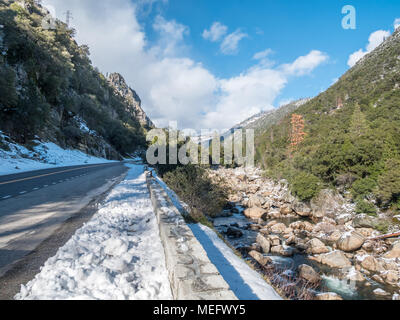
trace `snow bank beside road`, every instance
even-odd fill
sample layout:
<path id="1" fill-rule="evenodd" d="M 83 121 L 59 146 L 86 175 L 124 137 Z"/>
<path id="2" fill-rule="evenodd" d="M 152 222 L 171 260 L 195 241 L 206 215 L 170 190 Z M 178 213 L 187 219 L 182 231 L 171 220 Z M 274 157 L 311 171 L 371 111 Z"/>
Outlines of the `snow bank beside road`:
<path id="1" fill-rule="evenodd" d="M 282 300 L 275 290 L 263 279 L 259 273 L 252 269 L 225 244 L 212 229 L 200 224 L 190 224 L 189 226 L 196 238 L 200 242 L 207 254 L 210 260 L 216 267 L 224 279 L 229 284 L 230 288 L 240 300 Z M 162 188 L 164 189 L 174 205 L 181 211 L 188 210 L 188 205 L 182 202 L 179 198 L 156 174 L 153 170 L 153 175 Z"/>
<path id="2" fill-rule="evenodd" d="M 216 267 L 225 280 L 230 286 L 230 288 L 240 300 L 283 300 L 270 285 L 254 270 L 249 267 L 242 259 L 235 255 L 233 251 L 224 243 L 212 229 L 200 224 L 189 225 L 193 233 L 205 249 L 210 260 Z"/>
<path id="3" fill-rule="evenodd" d="M 9 152 L 0 148 L 0 175 L 4 175 L 36 170 L 58 167 L 79 165 L 88 164 L 94 164 L 114 162 L 106 159 L 90 156 L 78 150 L 64 149 L 53 143 L 41 143 L 35 147 L 33 152 L 20 145 L 13 143 L 7 143 L 7 145 L 10 149 Z M 6 137 L 0 132 L 1 137 Z"/>
<path id="4" fill-rule="evenodd" d="M 159 230 L 148 192 L 143 166 L 139 165 L 128 165 L 130 169 L 125 180 L 114 189 L 107 198 L 105 203 L 98 213 L 86 224 L 58 251 L 56 255 L 47 261 L 39 274 L 25 286 L 21 286 L 21 291 L 15 299 L 116 299 L 145 300 L 172 299 L 171 289 L 165 264 L 164 250 L 159 235 Z"/>

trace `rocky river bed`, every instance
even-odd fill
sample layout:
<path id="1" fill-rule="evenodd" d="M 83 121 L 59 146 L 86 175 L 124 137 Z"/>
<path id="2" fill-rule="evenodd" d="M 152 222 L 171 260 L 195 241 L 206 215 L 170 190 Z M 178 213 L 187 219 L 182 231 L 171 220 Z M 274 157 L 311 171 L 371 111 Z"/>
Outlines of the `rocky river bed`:
<path id="1" fill-rule="evenodd" d="M 301 203 L 290 194 L 287 184 L 283 181 L 277 183 L 263 177 L 258 169 L 240 169 L 218 169 L 210 172 L 211 177 L 217 179 L 223 178 L 232 191 L 229 205 L 224 212 L 223 216 L 213 219 L 214 226 L 226 239 L 235 248 L 276 286 L 288 299 L 351 300 L 400 300 L 400 243 L 399 239 L 370 240 L 382 233 L 374 228 L 375 218 L 364 215 L 355 215 L 354 205 L 339 194 L 331 190 L 323 190 L 319 196 L 309 204 Z"/>

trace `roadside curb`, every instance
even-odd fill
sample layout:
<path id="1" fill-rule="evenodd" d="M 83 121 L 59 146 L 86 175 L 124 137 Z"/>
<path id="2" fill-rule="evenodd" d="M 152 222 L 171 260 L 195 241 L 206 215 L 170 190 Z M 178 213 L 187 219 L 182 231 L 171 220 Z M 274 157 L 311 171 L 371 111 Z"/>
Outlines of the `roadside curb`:
<path id="1" fill-rule="evenodd" d="M 147 171 L 146 176 L 147 185 L 150 193 L 152 203 L 158 222 L 161 240 L 164 247 L 167 268 L 173 296 L 175 300 L 237 300 L 237 298 L 228 285 L 215 266 L 209 259 L 204 249 L 187 225 L 177 208 L 173 205 L 165 191 L 151 174 Z"/>

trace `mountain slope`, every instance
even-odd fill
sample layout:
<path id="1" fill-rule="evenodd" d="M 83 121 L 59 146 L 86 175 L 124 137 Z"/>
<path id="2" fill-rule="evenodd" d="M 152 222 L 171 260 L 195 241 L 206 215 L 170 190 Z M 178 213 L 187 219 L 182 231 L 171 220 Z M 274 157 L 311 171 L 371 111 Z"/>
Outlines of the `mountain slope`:
<path id="1" fill-rule="evenodd" d="M 301 99 L 289 103 L 280 107 L 276 109 L 271 110 L 262 112 L 251 117 L 247 119 L 241 123 L 232 128 L 232 130 L 237 129 L 253 129 L 257 132 L 260 133 L 267 130 L 271 126 L 278 123 L 280 121 L 288 114 L 294 111 L 301 106 L 311 99 Z"/>
<path id="2" fill-rule="evenodd" d="M 296 101 L 291 102 L 276 109 L 261 112 L 249 118 L 234 126 L 230 129 L 221 135 L 221 141 L 229 139 L 233 137 L 235 130 L 243 129 L 243 135 L 246 129 L 253 129 L 255 133 L 259 135 L 266 131 L 273 125 L 278 123 L 288 114 L 294 111 L 302 105 L 311 99 L 301 99 Z M 211 132 L 208 136 L 199 137 L 191 138 L 196 143 L 209 144 L 214 137 L 215 134 Z"/>
<path id="3" fill-rule="evenodd" d="M 54 28 L 46 28 L 46 17 L 50 13 L 33 0 L 21 1 L 0 1 L 0 129 L 18 143 L 29 145 L 35 140 L 51 141 L 63 147 L 75 148 L 93 155 L 116 159 L 125 154 L 130 154 L 145 146 L 144 130 L 152 124 L 140 106 L 140 100 L 136 94 L 129 96 L 133 91 L 127 87 L 122 77 L 118 76 L 119 82 L 125 84 L 127 96 L 120 93 L 114 82 L 105 78 L 92 64 L 89 58 L 89 49 L 86 45 L 79 46 L 74 39 L 75 31 L 59 20 L 55 21 Z"/>
<path id="4" fill-rule="evenodd" d="M 281 123 L 256 136 L 257 160 L 271 176 L 287 178 L 296 194 L 305 200 L 314 197 L 324 185 L 335 185 L 345 190 L 351 190 L 354 199 L 359 203 L 359 210 L 373 214 L 374 210 L 372 204 L 363 199 L 374 199 L 380 205 L 387 207 L 391 205 L 395 210 L 400 204 L 400 172 L 400 30 L 398 30 L 374 51 L 366 56 L 344 75 L 329 89 L 300 107 L 296 111 L 304 121 L 305 140 L 290 152 L 292 114 L 287 115 Z"/>

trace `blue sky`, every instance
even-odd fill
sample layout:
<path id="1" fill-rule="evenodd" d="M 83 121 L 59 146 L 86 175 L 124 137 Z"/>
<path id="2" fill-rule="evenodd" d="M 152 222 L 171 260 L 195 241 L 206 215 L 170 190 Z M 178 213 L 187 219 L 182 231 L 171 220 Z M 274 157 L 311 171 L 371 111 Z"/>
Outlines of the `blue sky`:
<path id="1" fill-rule="evenodd" d="M 187 42 L 191 47 L 190 53 L 195 59 L 203 62 L 205 66 L 221 77 L 231 77 L 254 65 L 253 55 L 268 48 L 274 50 L 270 58 L 278 63 L 287 63 L 315 48 L 329 54 L 330 60 L 309 76 L 301 79 L 294 79 L 283 91 L 276 102 L 293 98 L 314 96 L 331 85 L 333 80 L 341 76 L 349 67 L 347 63 L 350 54 L 366 45 L 369 35 L 376 30 L 393 30 L 393 22 L 400 14 L 400 1 L 392 0 L 361 0 L 355 1 L 327 0 L 282 0 L 278 1 L 266 0 L 253 0 L 249 1 L 237 0 L 170 0 L 167 5 L 163 6 L 162 11 L 167 19 L 174 19 L 190 28 L 190 34 L 187 38 Z M 240 42 L 238 54 L 234 55 L 224 55 L 219 52 L 218 43 L 211 43 L 204 40 L 202 33 L 205 29 L 212 25 L 216 20 L 229 27 L 231 32 L 239 28 L 249 36 Z M 357 13 L 357 26 L 356 30 L 343 29 L 341 23 L 344 16 L 341 12 L 342 7 L 349 4 L 353 5 Z M 151 28 L 148 28 L 149 34 L 155 37 Z"/>
<path id="2" fill-rule="evenodd" d="M 227 128 L 259 111 L 269 109 L 291 99 L 314 96 L 326 89 L 349 68 L 349 58 L 353 54 L 351 65 L 381 42 L 383 38 L 393 32 L 395 19 L 400 18 L 400 0 L 303 0 L 247 0 L 131 0 L 99 1 L 91 0 L 79 1 L 45 0 L 45 4 L 53 6 L 58 13 L 70 8 L 74 15 L 73 25 L 78 31 L 77 42 L 89 44 L 93 62 L 104 72 L 120 71 L 142 98 L 144 108 L 160 127 L 172 120 L 177 121 L 180 127 L 207 128 Z M 342 29 L 342 8 L 345 4 L 355 6 L 357 22 L 355 31 Z M 221 32 L 218 37 L 211 37 L 211 26 L 217 22 Z M 265 50 L 270 52 L 264 60 L 254 59 L 254 55 Z M 240 39 L 237 43 L 233 40 L 237 35 Z"/>

